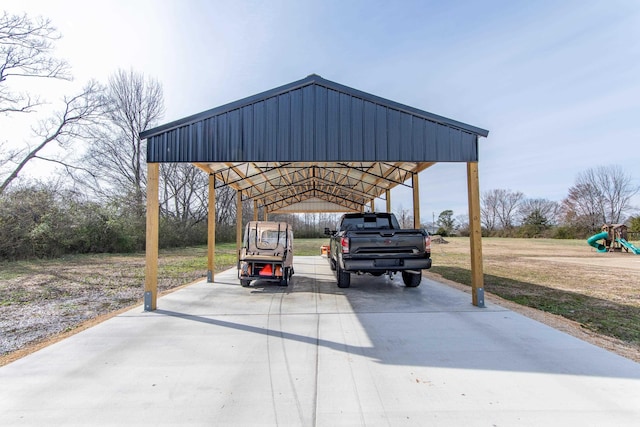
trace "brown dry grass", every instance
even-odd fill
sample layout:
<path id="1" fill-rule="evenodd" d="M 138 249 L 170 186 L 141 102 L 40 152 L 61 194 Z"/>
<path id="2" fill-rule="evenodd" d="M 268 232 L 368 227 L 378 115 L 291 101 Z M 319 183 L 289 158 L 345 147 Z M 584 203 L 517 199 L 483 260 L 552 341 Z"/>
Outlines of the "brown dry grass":
<path id="1" fill-rule="evenodd" d="M 144 254 L 116 255 L 100 254 L 71 256 L 52 260 L 32 260 L 0 264 L 0 366 L 52 342 L 74 333 L 141 303 L 141 292 L 144 282 L 145 260 Z M 159 261 L 158 292 L 165 293 L 192 281 L 206 277 L 206 248 L 185 248 L 162 251 Z M 217 250 L 222 262 L 216 263 L 217 270 L 230 268 L 229 262 L 235 265 L 235 246 L 231 249 Z M 225 251 L 231 251 L 234 255 L 229 260 L 225 259 Z"/>
<path id="2" fill-rule="evenodd" d="M 640 362 L 640 256 L 628 253 L 597 253 L 583 241 L 540 239 L 520 239 L 484 238 L 482 247 L 485 278 L 485 291 L 500 298 L 500 303 L 584 339 Z M 470 271 L 469 240 L 465 238 L 448 238 L 449 244 L 435 244 L 432 248 L 434 266 L 428 275 L 435 279 L 457 284 L 470 284 Z"/>
<path id="3" fill-rule="evenodd" d="M 483 245 L 486 299 L 507 307 L 585 340 L 640 362 L 640 256 L 623 253 L 598 254 L 582 241 L 484 238 Z M 141 303 L 141 291 L 144 280 L 144 254 L 79 256 L 47 261 L 35 261 L 0 264 L 0 366 L 104 320 Z M 188 248 L 161 252 L 159 270 L 159 292 L 169 292 L 206 275 L 206 248 Z M 434 267 L 426 274 L 430 277 L 469 292 L 470 273 L 469 241 L 465 238 L 448 238 L 449 244 L 434 244 L 432 248 Z M 216 247 L 217 271 L 235 265 L 235 244 Z M 296 251 L 303 249 L 302 255 L 316 254 L 324 240 L 308 239 L 308 248 L 297 244 Z"/>
<path id="4" fill-rule="evenodd" d="M 123 255 L 103 254 L 69 256 L 50 260 L 34 260 L 14 262 L 0 262 L 0 366 L 94 325 L 142 303 L 142 292 L 144 285 L 145 253 Z M 207 269 L 207 247 L 192 247 L 190 248 L 166 249 L 160 251 L 158 274 L 158 291 L 162 295 L 205 277 Z M 235 266 L 237 260 L 235 243 L 216 244 L 216 272 Z M 296 253 L 303 255 L 317 254 L 325 239 L 296 239 Z"/>

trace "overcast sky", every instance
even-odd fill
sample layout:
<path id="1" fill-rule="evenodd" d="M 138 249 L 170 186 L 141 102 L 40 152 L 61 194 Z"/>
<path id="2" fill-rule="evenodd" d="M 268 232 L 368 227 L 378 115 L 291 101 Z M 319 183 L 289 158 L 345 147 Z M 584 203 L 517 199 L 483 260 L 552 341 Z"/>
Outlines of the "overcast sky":
<path id="1" fill-rule="evenodd" d="M 165 123 L 316 74 L 332 81 L 491 131 L 488 138 L 480 138 L 480 192 L 498 188 L 524 192 L 526 197 L 560 201 L 581 171 L 602 165 L 619 165 L 640 186 L 640 1 L 384 1 L 362 0 L 278 1 L 130 0 L 124 1 L 2 0 L 2 10 L 50 18 L 63 36 L 56 53 L 69 61 L 78 84 L 94 78 L 104 82 L 116 69 L 132 69 L 158 79 L 165 90 Z M 453 209 L 455 215 L 467 214 L 465 164 L 437 164 L 420 175 L 422 220 L 428 221 L 445 209 Z M 393 209 L 412 208 L 408 190 L 393 191 Z"/>

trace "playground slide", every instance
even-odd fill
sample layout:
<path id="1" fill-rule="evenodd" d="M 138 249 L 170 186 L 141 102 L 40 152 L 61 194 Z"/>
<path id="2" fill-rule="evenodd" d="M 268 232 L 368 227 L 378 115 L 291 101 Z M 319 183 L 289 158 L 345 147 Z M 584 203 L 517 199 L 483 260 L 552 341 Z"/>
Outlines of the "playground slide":
<path id="1" fill-rule="evenodd" d="M 596 248 L 597 252 L 607 252 L 607 250 L 606 246 L 602 244 L 597 242 L 599 240 L 606 239 L 608 236 L 608 232 L 604 231 L 604 232 L 599 233 L 592 236 L 587 239 L 587 243 L 591 246 L 595 248 Z"/>
<path id="2" fill-rule="evenodd" d="M 620 239 L 616 239 L 616 241 L 633 252 L 637 255 L 640 255 L 640 248 L 637 247 L 625 240 L 626 239 L 618 238 Z"/>

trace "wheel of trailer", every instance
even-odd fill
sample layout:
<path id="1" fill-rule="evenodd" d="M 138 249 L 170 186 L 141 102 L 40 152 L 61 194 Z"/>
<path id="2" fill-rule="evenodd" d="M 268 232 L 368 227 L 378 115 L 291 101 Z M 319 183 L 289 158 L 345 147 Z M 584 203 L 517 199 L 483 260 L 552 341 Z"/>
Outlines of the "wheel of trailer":
<path id="1" fill-rule="evenodd" d="M 403 281 L 406 287 L 416 287 L 420 285 L 422 277 L 421 273 L 412 273 L 404 271 L 403 270 L 402 275 Z"/>
<path id="2" fill-rule="evenodd" d="M 249 280 L 241 279 L 241 281 L 240 282 L 242 287 L 247 287 L 249 286 L 251 281 Z"/>
<path id="3" fill-rule="evenodd" d="M 350 286 L 350 273 L 346 272 L 338 265 L 336 265 L 337 284 L 339 288 L 349 288 Z"/>

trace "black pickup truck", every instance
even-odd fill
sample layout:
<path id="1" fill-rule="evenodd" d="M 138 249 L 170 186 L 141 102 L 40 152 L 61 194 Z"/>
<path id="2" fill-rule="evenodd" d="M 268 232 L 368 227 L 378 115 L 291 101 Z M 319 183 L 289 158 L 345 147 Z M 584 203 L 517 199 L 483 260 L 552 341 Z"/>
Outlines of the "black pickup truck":
<path id="1" fill-rule="evenodd" d="M 348 213 L 341 217 L 337 231 L 325 228 L 325 234 L 331 236 L 328 255 L 332 270 L 336 271 L 338 287 L 345 288 L 350 287 L 350 273 L 358 274 L 369 273 L 376 276 L 401 272 L 404 284 L 408 287 L 418 287 L 421 281 L 421 270 L 431 268 L 431 244 L 430 237 L 426 230 L 420 229 L 401 229 L 394 213 Z"/>

